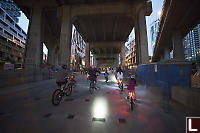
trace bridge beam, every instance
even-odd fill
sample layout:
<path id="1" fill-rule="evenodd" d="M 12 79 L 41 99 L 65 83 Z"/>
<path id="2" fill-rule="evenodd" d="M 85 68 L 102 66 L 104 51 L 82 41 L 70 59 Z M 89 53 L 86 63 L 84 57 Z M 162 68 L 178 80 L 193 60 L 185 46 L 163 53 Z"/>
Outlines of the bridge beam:
<path id="1" fill-rule="evenodd" d="M 25 58 L 25 69 L 37 69 L 41 67 L 42 62 L 43 50 L 42 37 L 43 32 L 42 27 L 43 29 L 42 16 L 42 9 L 38 7 L 33 7 L 32 10 L 31 18 L 29 26 L 28 38 L 28 42 L 26 47 Z"/>

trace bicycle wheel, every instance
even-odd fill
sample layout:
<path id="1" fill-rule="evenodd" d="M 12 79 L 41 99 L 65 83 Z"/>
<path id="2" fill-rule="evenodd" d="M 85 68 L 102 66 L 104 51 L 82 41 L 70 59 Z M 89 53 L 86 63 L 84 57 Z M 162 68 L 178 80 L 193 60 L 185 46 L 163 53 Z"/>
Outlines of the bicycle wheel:
<path id="1" fill-rule="evenodd" d="M 131 106 L 131 110 L 133 110 L 133 106 L 134 102 L 133 104 L 133 98 L 131 96 L 131 101 L 130 102 Z"/>
<path id="2" fill-rule="evenodd" d="M 94 86 L 92 82 L 90 84 L 89 90 L 92 95 L 94 91 Z"/>
<path id="3" fill-rule="evenodd" d="M 63 97 L 62 91 L 60 89 L 56 89 L 53 94 L 52 97 L 52 104 L 55 105 L 59 105 L 61 100 L 62 100 L 62 95 Z"/>
<path id="4" fill-rule="evenodd" d="M 66 89 L 65 91 L 66 95 L 67 96 L 71 95 L 72 91 L 72 86 L 73 85 L 69 84 Z"/>

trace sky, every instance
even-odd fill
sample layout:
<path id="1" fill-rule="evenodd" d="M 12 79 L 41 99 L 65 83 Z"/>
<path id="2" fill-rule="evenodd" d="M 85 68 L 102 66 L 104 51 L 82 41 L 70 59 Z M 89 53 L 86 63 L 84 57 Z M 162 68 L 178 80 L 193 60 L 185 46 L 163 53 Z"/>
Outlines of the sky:
<path id="1" fill-rule="evenodd" d="M 151 23 L 157 19 L 159 17 L 158 12 L 162 10 L 163 0 L 151 0 L 152 2 L 152 7 L 153 11 L 151 15 L 150 16 L 146 16 L 147 33 L 148 39 L 148 45 L 149 55 L 152 55 L 153 51 L 151 43 L 150 34 L 150 27 Z M 21 28 L 27 33 L 29 20 L 26 17 L 22 12 L 21 17 L 19 17 L 19 23 L 18 23 Z M 135 36 L 134 35 L 134 30 L 130 33 L 128 42 L 132 41 L 133 40 Z M 46 47 L 44 47 L 45 54 L 46 52 L 47 54 L 47 50 L 48 51 Z"/>
<path id="2" fill-rule="evenodd" d="M 156 18 L 157 20 L 159 16 L 158 13 L 159 12 L 162 10 L 163 0 L 152 0 L 152 7 L 153 11 L 151 15 L 146 17 L 147 32 L 148 40 L 148 45 L 149 55 L 151 55 L 152 57 L 153 51 L 150 36 L 150 26 L 154 20 L 155 22 Z"/>

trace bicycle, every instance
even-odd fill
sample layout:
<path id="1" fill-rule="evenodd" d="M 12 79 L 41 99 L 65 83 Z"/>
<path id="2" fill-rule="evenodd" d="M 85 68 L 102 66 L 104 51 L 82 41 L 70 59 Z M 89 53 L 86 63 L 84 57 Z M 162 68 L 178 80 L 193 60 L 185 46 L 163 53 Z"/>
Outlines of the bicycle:
<path id="1" fill-rule="evenodd" d="M 133 106 L 135 105 L 136 97 L 135 96 L 135 92 L 133 91 L 129 91 L 128 94 L 128 99 L 130 99 L 131 110 L 133 110 Z"/>
<path id="2" fill-rule="evenodd" d="M 64 87 L 67 85 L 65 84 L 64 83 L 61 87 L 61 89 L 57 89 L 53 92 L 52 99 L 52 104 L 55 105 L 59 105 L 64 95 L 68 96 L 71 95 L 72 91 L 72 88 L 74 84 L 75 83 L 69 82 L 70 83 L 66 86 L 68 87 Z M 68 77 L 67 80 L 69 79 Z"/>
<path id="3" fill-rule="evenodd" d="M 122 93 L 123 89 L 123 83 L 122 79 L 119 79 L 118 81 L 118 85 Z"/>
<path id="4" fill-rule="evenodd" d="M 90 83 L 90 85 L 89 90 L 92 95 L 94 91 L 95 88 L 96 90 L 96 81 L 95 80 L 91 80 Z"/>

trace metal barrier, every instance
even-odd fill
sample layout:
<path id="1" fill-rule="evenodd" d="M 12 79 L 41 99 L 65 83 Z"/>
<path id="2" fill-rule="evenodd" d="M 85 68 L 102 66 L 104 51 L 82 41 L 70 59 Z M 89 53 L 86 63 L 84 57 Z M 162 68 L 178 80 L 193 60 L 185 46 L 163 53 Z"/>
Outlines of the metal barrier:
<path id="1" fill-rule="evenodd" d="M 171 87 L 174 86 L 191 87 L 191 64 L 186 62 L 180 62 L 174 63 L 154 63 L 150 64 L 140 65 L 137 67 L 137 80 L 142 83 L 146 85 L 158 86 L 162 88 L 165 93 L 169 96 L 171 96 Z"/>

